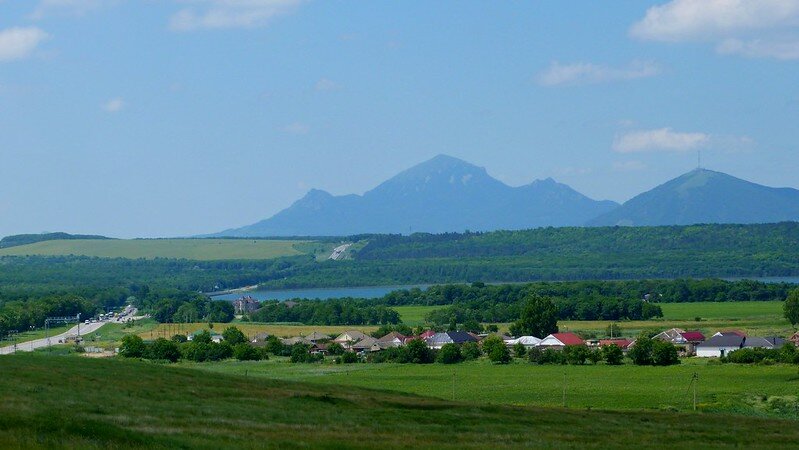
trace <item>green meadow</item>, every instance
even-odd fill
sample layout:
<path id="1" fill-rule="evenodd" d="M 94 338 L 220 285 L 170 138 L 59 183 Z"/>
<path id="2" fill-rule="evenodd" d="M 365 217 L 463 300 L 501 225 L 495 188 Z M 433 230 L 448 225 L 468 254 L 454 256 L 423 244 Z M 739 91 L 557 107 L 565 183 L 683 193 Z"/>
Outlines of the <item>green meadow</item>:
<path id="1" fill-rule="evenodd" d="M 347 383 L 340 385 L 218 373 L 134 361 L 34 355 L 0 356 L 0 395 L 0 448 L 323 448 L 581 448 L 671 448 L 688 445 L 695 448 L 788 448 L 799 442 L 799 430 L 793 422 L 775 418 L 747 417 L 745 427 L 733 425 L 742 419 L 722 414 L 703 414 L 656 411 L 630 413 L 582 408 L 547 408 L 448 400 L 383 390 L 364 389 Z M 437 386 L 441 375 L 434 373 L 432 383 Z M 447 375 L 452 368 L 441 366 L 440 372 Z M 424 384 L 428 377 L 421 377 L 414 382 Z M 422 370 L 440 369 L 433 365 Z"/>
<path id="2" fill-rule="evenodd" d="M 132 240 L 54 240 L 1 249 L 0 256 L 25 256 L 29 255 L 50 256 L 73 255 L 108 258 L 150 259 L 157 258 L 164 258 L 198 260 L 259 260 L 298 255 L 317 251 L 322 252 L 327 248 L 323 245 L 319 246 L 309 245 L 308 241 L 289 240 L 245 239 L 136 239 Z"/>

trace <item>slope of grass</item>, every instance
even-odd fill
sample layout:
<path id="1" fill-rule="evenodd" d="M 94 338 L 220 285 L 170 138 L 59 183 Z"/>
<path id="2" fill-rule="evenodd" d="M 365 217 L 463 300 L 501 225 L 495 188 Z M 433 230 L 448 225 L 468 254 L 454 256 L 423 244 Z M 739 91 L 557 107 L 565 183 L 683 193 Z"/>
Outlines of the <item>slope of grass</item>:
<path id="1" fill-rule="evenodd" d="M 149 259 L 158 258 L 165 258 L 199 260 L 267 259 L 304 254 L 296 245 L 305 243 L 305 241 L 282 240 L 214 239 L 153 239 L 151 240 L 52 240 L 8 248 L 0 249 L 0 256 L 23 256 L 34 255 L 45 256 L 76 255 L 109 258 Z"/>
<path id="2" fill-rule="evenodd" d="M 0 358 L 0 395 L 0 447 L 5 448 L 357 448 L 618 448 L 622 447 L 659 448 L 682 446 L 713 448 L 740 446 L 751 448 L 785 448 L 799 441 L 799 431 L 791 421 L 752 418 L 742 421 L 725 415 L 701 415 L 654 411 L 640 414 L 601 411 L 553 409 L 460 403 L 396 393 L 209 373 L 130 361 L 25 355 Z"/>
<path id="3" fill-rule="evenodd" d="M 778 319 L 783 319 L 782 301 L 746 301 L 744 302 L 707 302 L 685 303 L 665 303 L 659 304 L 664 314 L 664 319 L 671 320 L 691 320 L 697 317 L 704 319 L 739 318 L 762 318 L 766 317 Z"/>
<path id="4" fill-rule="evenodd" d="M 180 363 L 210 371 L 291 380 L 392 390 L 451 400 L 454 393 L 457 400 L 481 403 L 551 407 L 563 405 L 564 375 L 567 407 L 622 410 L 659 409 L 692 411 L 691 381 L 694 373 L 700 378 L 697 390 L 699 410 L 708 411 L 799 418 L 799 404 L 796 397 L 799 385 L 796 366 L 783 365 L 761 366 L 707 364 L 706 360 L 691 359 L 680 365 L 667 367 L 616 366 L 598 365 L 572 366 L 535 365 L 520 361 L 507 365 L 493 365 L 484 360 L 455 365 L 371 364 L 338 365 L 330 364 L 295 364 L 273 360 L 256 363 L 229 362 L 201 364 Z M 777 408 L 768 408 L 769 399 L 780 399 L 786 401 Z"/>

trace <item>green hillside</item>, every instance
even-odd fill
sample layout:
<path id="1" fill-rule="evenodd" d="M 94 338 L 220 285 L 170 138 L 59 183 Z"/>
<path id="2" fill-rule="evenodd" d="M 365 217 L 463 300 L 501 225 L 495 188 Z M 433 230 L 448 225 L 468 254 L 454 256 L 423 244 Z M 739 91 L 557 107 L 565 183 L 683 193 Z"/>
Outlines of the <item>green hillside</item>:
<path id="1" fill-rule="evenodd" d="M 730 415 L 692 414 L 652 411 L 627 413 L 578 409 L 571 410 L 461 403 L 397 393 L 220 374 L 128 361 L 23 355 L 0 358 L 0 396 L 0 448 L 354 448 L 574 448 L 670 448 L 689 446 L 696 448 L 744 447 L 749 448 L 784 448 L 799 440 L 799 431 L 793 421 L 747 417 L 745 421 Z"/>
<path id="2" fill-rule="evenodd" d="M 75 255 L 106 258 L 122 258 L 139 259 L 168 258 L 198 260 L 262 260 L 304 254 L 297 248 L 298 244 L 305 244 L 309 241 L 289 240 L 211 239 L 159 239 L 113 240 L 71 239 L 69 240 L 51 240 L 0 249 L 0 256 L 52 256 Z"/>

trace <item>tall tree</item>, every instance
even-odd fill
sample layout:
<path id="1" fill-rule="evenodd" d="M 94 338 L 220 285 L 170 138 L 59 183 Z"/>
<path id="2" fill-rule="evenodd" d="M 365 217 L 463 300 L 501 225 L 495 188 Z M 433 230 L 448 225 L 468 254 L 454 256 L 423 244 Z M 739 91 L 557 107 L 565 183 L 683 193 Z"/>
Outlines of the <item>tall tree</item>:
<path id="1" fill-rule="evenodd" d="M 525 305 L 521 314 L 521 318 L 510 327 L 510 331 L 514 336 L 530 335 L 542 338 L 550 334 L 558 332 L 557 317 L 558 312 L 556 307 L 550 298 L 541 296 L 534 294 L 530 294 L 526 299 Z"/>
<path id="2" fill-rule="evenodd" d="M 799 289 L 795 289 L 790 292 L 785 301 L 783 307 L 785 316 L 794 327 L 799 321 Z"/>

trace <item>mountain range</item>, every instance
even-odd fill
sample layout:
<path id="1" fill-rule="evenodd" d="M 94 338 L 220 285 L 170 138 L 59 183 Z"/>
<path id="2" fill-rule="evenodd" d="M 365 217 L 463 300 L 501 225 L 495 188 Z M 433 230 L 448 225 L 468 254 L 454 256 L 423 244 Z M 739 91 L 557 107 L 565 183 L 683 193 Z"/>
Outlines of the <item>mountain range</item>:
<path id="1" fill-rule="evenodd" d="M 787 188 L 772 188 L 752 183 L 721 173 L 703 169 L 694 170 L 638 196 L 621 205 L 612 201 L 592 199 L 550 178 L 518 187 L 511 187 L 488 175 L 485 169 L 447 155 L 441 155 L 404 171 L 362 195 L 335 196 L 315 188 L 289 207 L 269 218 L 250 225 L 217 233 L 210 236 L 251 237 L 284 236 L 338 236 L 371 233 L 449 232 L 507 230 L 545 227 L 627 225 L 679 225 L 699 223 L 760 223 L 799 220 L 799 190 Z"/>

